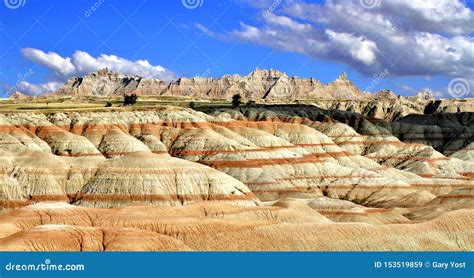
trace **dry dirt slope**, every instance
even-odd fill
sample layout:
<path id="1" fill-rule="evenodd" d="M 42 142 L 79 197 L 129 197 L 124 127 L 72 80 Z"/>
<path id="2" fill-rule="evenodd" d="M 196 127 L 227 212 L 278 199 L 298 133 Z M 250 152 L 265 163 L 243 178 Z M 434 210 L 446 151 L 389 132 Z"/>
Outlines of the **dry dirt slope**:
<path id="1" fill-rule="evenodd" d="M 469 145 L 461 145 L 451 156 L 447 156 L 426 145 L 418 143 L 405 143 L 389 133 L 368 132 L 334 114 L 319 119 L 269 111 L 215 111 L 210 115 L 188 109 L 169 108 L 162 110 L 123 112 L 16 113 L 0 115 L 0 163 L 2 171 L 0 182 L 0 205 L 4 213 L 0 220 L 0 249 L 9 250 L 472 250 L 473 175 L 474 167 Z"/>
<path id="2" fill-rule="evenodd" d="M 352 250 L 356 251 L 379 250 L 404 250 L 408 251 L 425 250 L 437 251 L 444 250 L 472 250 L 474 235 L 473 230 L 474 210 L 459 210 L 447 213 L 433 220 L 423 223 L 380 225 L 375 225 L 360 223 L 334 223 L 311 209 L 286 201 L 277 206 L 241 207 L 212 202 L 204 202 L 182 207 L 165 208 L 137 205 L 111 209 L 84 208 L 62 203 L 40 203 L 22 208 L 1 218 L 2 237 L 0 241 L 1 250 L 55 251 L 59 250 L 78 251 L 144 250 L 149 251 L 167 250 L 171 251 L 198 250 Z"/>

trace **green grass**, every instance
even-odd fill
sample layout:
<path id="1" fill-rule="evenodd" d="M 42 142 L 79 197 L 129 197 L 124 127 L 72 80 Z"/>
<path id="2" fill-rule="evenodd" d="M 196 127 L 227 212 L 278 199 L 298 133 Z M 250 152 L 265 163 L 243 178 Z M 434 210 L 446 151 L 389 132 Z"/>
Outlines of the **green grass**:
<path id="1" fill-rule="evenodd" d="M 183 96 L 179 97 L 175 96 L 139 96 L 137 103 L 132 106 L 123 106 L 123 96 L 103 97 L 95 97 L 91 96 L 71 98 L 72 97 L 50 97 L 41 97 L 22 100 L 0 100 L 0 113 L 23 112 L 51 113 L 58 112 L 104 111 L 130 111 L 152 109 L 161 109 L 172 106 L 175 107 L 192 108 L 197 111 L 208 112 L 221 108 L 231 108 L 231 101 L 223 99 L 216 99 L 189 97 Z M 277 104 L 300 105 L 329 101 L 334 102 L 334 100 L 298 99 L 300 100 L 276 101 L 259 101 L 255 104 L 259 107 L 275 105 Z M 111 102 L 113 107 L 106 107 L 107 102 Z M 339 100 L 339 102 L 351 102 L 354 100 Z M 242 106 L 247 105 L 244 102 Z"/>
<path id="2" fill-rule="evenodd" d="M 151 109 L 162 109 L 170 106 L 188 108 L 192 106 L 197 110 L 206 110 L 209 108 L 215 109 L 219 107 L 231 107 L 230 101 L 222 100 L 213 100 L 209 99 L 203 100 L 186 97 L 158 96 L 139 96 L 137 103 L 131 106 L 123 106 L 123 97 L 111 97 L 107 98 L 99 97 L 85 97 L 73 99 L 68 97 L 46 98 L 36 98 L 21 100 L 0 100 L 0 113 L 25 112 L 47 113 L 62 112 L 100 111 L 136 111 Z M 107 102 L 113 103 L 111 107 L 106 107 Z"/>

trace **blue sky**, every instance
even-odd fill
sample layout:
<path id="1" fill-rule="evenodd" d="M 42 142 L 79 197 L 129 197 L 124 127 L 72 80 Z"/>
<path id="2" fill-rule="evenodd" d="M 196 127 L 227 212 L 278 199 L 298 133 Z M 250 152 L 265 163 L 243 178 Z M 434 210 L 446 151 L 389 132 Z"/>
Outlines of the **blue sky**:
<path id="1" fill-rule="evenodd" d="M 367 0 L 329 1 L 288 0 L 256 1 L 244 0 L 214 1 L 208 0 L 138 1 L 86 0 L 64 1 L 28 0 L 5 0 L 0 6 L 0 88 L 4 95 L 13 88 L 32 94 L 55 89 L 72 75 L 82 75 L 103 65 L 129 73 L 164 79 L 198 76 L 219 77 L 225 74 L 247 74 L 257 67 L 277 69 L 291 75 L 316 78 L 325 83 L 332 81 L 342 72 L 347 72 L 350 79 L 363 90 L 377 91 L 383 89 L 390 89 L 399 94 L 408 95 L 423 89 L 430 89 L 440 96 L 451 97 L 448 90 L 451 79 L 461 79 L 469 89 L 455 96 L 472 97 L 474 69 L 474 21 L 473 4 L 471 0 L 401 1 Z"/>

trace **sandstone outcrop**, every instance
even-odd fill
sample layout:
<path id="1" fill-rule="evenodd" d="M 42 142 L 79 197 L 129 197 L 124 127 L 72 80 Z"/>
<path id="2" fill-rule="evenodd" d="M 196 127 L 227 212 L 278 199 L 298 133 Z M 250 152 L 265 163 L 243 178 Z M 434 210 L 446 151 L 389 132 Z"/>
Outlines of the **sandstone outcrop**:
<path id="1" fill-rule="evenodd" d="M 137 76 L 130 76 L 118 73 L 109 72 L 106 68 L 97 72 L 93 72 L 83 77 L 71 77 L 57 93 L 61 95 L 65 94 L 75 96 L 99 96 L 122 95 L 133 92 L 143 94 L 158 94 L 168 86 L 165 82 L 153 79 L 147 79 Z"/>
<path id="2" fill-rule="evenodd" d="M 28 96 L 18 91 L 16 91 L 12 93 L 9 97 L 9 99 L 16 100 L 25 100 L 31 97 L 29 96 Z"/>
<path id="3" fill-rule="evenodd" d="M 93 250 L 97 251 L 122 250 L 472 250 L 472 222 L 474 203 L 474 167 L 470 113 L 440 114 L 402 117 L 394 121 L 385 121 L 342 110 L 328 110 L 309 105 L 270 105 L 265 107 L 215 108 L 205 113 L 186 108 L 168 107 L 138 111 L 26 113 L 0 114 L 0 209 L 0 250 Z M 334 238 L 326 241 L 328 233 Z"/>
<path id="4" fill-rule="evenodd" d="M 146 79 L 136 76 L 129 76 L 110 72 L 106 69 L 88 74 L 84 77 L 74 77 L 68 80 L 64 86 L 55 93 L 59 95 L 84 96 L 104 96 L 121 95 L 133 92 L 143 95 L 159 95 L 204 97 L 229 99 L 235 94 L 239 94 L 248 99 L 286 99 L 291 98 L 296 99 L 300 98 L 343 99 L 362 99 L 369 95 L 361 92 L 347 77 L 345 73 L 329 84 L 324 84 L 313 78 L 290 77 L 276 70 L 262 70 L 258 68 L 246 76 L 234 75 L 225 75 L 220 78 L 209 78 L 205 77 L 181 78 L 168 84 L 155 79 Z"/>
<path id="5" fill-rule="evenodd" d="M 235 75 L 225 75 L 219 78 L 202 77 L 182 78 L 168 83 L 155 79 L 149 79 L 110 72 L 106 69 L 91 73 L 83 77 L 72 77 L 56 92 L 51 96 L 70 96 L 74 98 L 91 96 L 100 97 L 120 96 L 131 93 L 135 93 L 139 95 L 158 96 L 185 97 L 202 100 L 221 99 L 230 100 L 233 95 L 240 94 L 244 100 L 250 100 L 260 102 L 287 102 L 309 103 L 328 110 L 341 110 L 358 113 L 367 117 L 380 119 L 391 122 L 411 114 L 420 114 L 474 112 L 474 99 L 447 99 L 435 100 L 431 92 L 427 91 L 420 92 L 413 96 L 399 96 L 394 92 L 387 90 L 371 93 L 363 92 L 350 81 L 345 73 L 341 74 L 337 79 L 325 85 L 314 78 L 291 77 L 276 70 L 257 69 L 245 76 Z"/>
<path id="6" fill-rule="evenodd" d="M 349 133 L 354 132 L 358 134 L 342 136 L 358 141 L 365 141 L 363 136 L 373 136 L 374 140 L 385 139 L 392 141 L 397 139 L 406 143 L 429 145 L 438 151 L 446 155 L 450 155 L 458 150 L 465 147 L 473 141 L 474 137 L 473 113 L 469 112 L 453 113 L 437 113 L 429 115 L 417 114 L 400 117 L 394 121 L 376 119 L 359 114 L 361 113 L 332 109 L 324 109 L 314 105 L 274 105 L 260 108 L 241 107 L 238 113 L 231 109 L 212 112 L 216 115 L 223 114 L 236 119 L 263 120 L 274 118 L 279 118 L 285 121 L 296 121 L 301 122 L 304 118 L 307 125 L 316 122 L 313 127 L 319 130 L 326 130 L 335 136 L 339 133 L 338 129 L 344 129 Z M 362 147 L 354 145 L 362 143 L 346 143 L 362 151 Z"/>
<path id="7" fill-rule="evenodd" d="M 359 251 L 431 251 L 448 250 L 467 251 L 473 248 L 474 215 L 473 210 L 460 210 L 446 213 L 432 220 L 421 223 L 381 225 L 354 223 L 333 223 L 310 208 L 303 208 L 299 205 L 281 203 L 277 206 L 246 207 L 225 205 L 209 202 L 204 202 L 182 207 L 164 208 L 149 206 L 128 206 L 117 209 L 104 209 L 82 208 L 60 203 L 40 203 L 28 206 L 0 217 L 0 250 L 51 251 L 102 251 L 125 250 L 173 251 L 200 250 L 204 251 L 273 250 L 305 250 L 334 251 L 346 250 Z"/>
<path id="8" fill-rule="evenodd" d="M 259 201 L 273 201 L 288 197 L 309 199 L 324 196 L 345 200 L 365 206 L 374 207 L 413 206 L 422 205 L 454 189 L 472 185 L 470 176 L 474 169 L 473 161 L 446 156 L 423 144 L 403 143 L 385 129 L 360 118 L 358 122 L 349 121 L 353 127 L 343 124 L 341 115 L 332 113 L 322 118 L 323 122 L 310 120 L 314 116 L 307 114 L 305 118 L 292 115 L 290 109 L 249 110 L 243 114 L 237 110 L 220 111 L 211 116 L 188 109 L 171 108 L 157 111 L 125 112 L 99 112 L 39 114 L 12 114 L 3 116 L 4 128 L 3 136 L 10 139 L 1 142 L 4 176 L 2 190 L 4 208 L 16 207 L 36 201 L 53 199 L 68 200 L 72 203 L 98 207 L 111 207 L 131 203 L 143 202 L 175 206 L 199 200 L 221 200 L 251 205 Z M 15 137 L 29 140 L 14 140 Z"/>

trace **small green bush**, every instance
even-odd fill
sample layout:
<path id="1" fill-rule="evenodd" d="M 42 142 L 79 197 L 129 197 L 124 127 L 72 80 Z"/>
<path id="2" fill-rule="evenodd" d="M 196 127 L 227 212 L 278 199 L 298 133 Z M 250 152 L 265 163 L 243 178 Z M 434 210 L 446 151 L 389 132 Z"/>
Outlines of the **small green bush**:
<path id="1" fill-rule="evenodd" d="M 239 107 L 241 103 L 241 98 L 240 94 L 235 94 L 234 96 L 233 94 L 232 101 L 232 107 L 235 108 Z"/>
<path id="2" fill-rule="evenodd" d="M 123 103 L 125 106 L 129 105 L 133 105 L 137 102 L 138 96 L 134 93 L 133 93 L 129 95 L 124 95 L 124 99 Z"/>

